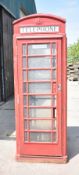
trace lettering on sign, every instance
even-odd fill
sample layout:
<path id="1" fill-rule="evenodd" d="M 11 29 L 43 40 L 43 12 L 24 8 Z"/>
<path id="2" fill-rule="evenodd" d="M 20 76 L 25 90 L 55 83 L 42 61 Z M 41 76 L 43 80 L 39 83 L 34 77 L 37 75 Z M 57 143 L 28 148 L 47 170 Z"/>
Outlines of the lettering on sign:
<path id="1" fill-rule="evenodd" d="M 59 26 L 22 26 L 24 27 L 20 27 L 20 33 L 34 33 L 45 32 L 43 33 L 48 32 L 59 32 Z"/>

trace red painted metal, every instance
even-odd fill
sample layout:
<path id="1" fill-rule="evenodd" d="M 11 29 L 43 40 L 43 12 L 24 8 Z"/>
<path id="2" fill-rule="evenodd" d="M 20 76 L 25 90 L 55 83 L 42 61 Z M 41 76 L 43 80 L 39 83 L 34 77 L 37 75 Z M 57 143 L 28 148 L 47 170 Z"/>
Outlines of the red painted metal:
<path id="1" fill-rule="evenodd" d="M 56 159 L 60 160 L 59 156 L 63 162 L 67 159 L 66 142 L 66 112 L 67 108 L 66 103 L 67 102 L 66 95 L 66 43 L 65 24 L 65 20 L 49 15 L 44 15 L 40 14 L 42 15 L 31 15 L 30 17 L 26 17 L 22 19 L 15 21 L 13 25 L 14 25 L 14 72 L 15 94 L 15 105 L 16 117 L 17 149 L 17 157 L 29 157 L 29 158 L 33 156 L 39 157 L 40 156 L 47 156 L 52 157 L 52 159 L 56 157 Z M 57 32 L 50 32 L 43 33 L 39 32 L 39 33 L 34 32 L 30 33 L 20 33 L 20 27 L 27 26 L 52 26 L 53 23 L 53 26 L 59 26 L 59 31 Z M 29 55 L 28 50 L 30 45 L 34 45 L 33 44 L 37 45 L 40 44 L 48 44 L 49 46 L 50 54 L 44 55 L 46 54 L 37 54 Z M 36 59 L 43 58 L 43 63 L 44 65 L 44 60 L 45 58 L 49 58 L 50 62 L 50 68 L 40 66 L 42 67 L 37 67 L 29 68 L 28 63 L 29 65 L 29 61 L 30 57 L 32 60 L 32 58 Z M 50 83 L 51 87 L 50 90 L 50 94 L 49 92 L 45 93 L 29 91 L 29 85 L 31 84 L 32 86 L 32 82 L 34 85 L 42 83 L 45 84 L 45 88 L 46 87 L 46 83 Z M 39 71 L 50 71 L 50 79 L 44 79 L 46 80 L 41 79 L 37 79 L 33 80 L 34 79 L 29 79 L 29 71 L 34 71 L 32 72 Z M 32 95 L 35 99 L 38 95 L 38 97 L 44 97 L 49 96 L 50 98 L 51 104 L 49 105 L 42 105 L 38 103 L 37 105 L 33 104 L 33 105 L 28 103 L 30 103 L 29 99 Z M 34 111 L 34 115 L 36 110 L 50 110 L 50 116 L 46 117 L 46 116 L 31 116 L 32 115 L 33 115 L 33 109 Z M 51 130 L 49 126 L 48 128 L 48 129 L 43 128 L 39 129 L 39 123 L 41 120 L 41 126 L 43 122 L 43 127 L 46 127 L 45 123 L 48 122 L 51 127 Z M 54 55 L 56 58 L 56 65 L 54 68 L 52 65 L 52 59 L 54 59 Z M 24 82 L 26 86 L 27 84 L 27 91 L 23 93 L 23 88 Z M 53 43 L 54 44 L 55 44 L 56 53 L 53 53 L 52 48 Z M 25 55 L 23 55 L 22 48 L 24 44 L 26 48 L 25 51 Z M 22 63 L 25 56 L 26 64 L 26 68 L 25 66 L 24 68 Z M 36 127 L 36 122 L 38 122 L 38 128 L 36 129 L 31 127 Z M 52 78 L 52 75 L 55 76 L 55 70 L 56 72 L 56 79 Z M 27 101 L 23 102 L 25 96 L 26 100 L 27 97 Z M 34 135 L 38 133 L 38 138 Z M 32 126 L 30 122 L 34 123 L 34 125 Z M 50 141 L 45 141 L 45 139 L 49 140 Z M 32 113 L 30 113 L 30 110 L 32 110 Z M 34 138 L 38 140 L 34 141 Z M 40 85 L 40 89 L 42 90 L 41 87 Z M 23 76 L 24 74 L 24 78 L 23 80 Z M 39 114 L 43 114 L 43 111 L 42 113 Z M 49 134 L 50 138 L 48 137 Z M 54 103 L 53 101 L 54 98 Z M 27 136 L 26 138 L 24 137 Z M 41 139 L 42 141 L 39 140 Z"/>

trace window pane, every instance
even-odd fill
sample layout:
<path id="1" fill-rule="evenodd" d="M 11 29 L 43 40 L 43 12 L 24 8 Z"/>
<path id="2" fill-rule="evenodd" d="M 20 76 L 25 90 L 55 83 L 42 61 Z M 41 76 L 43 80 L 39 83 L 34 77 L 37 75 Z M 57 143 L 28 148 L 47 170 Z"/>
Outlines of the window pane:
<path id="1" fill-rule="evenodd" d="M 26 56 L 26 44 L 23 44 L 22 47 L 22 55 L 25 56 Z"/>
<path id="2" fill-rule="evenodd" d="M 26 81 L 26 77 L 27 79 L 26 75 L 26 71 L 23 71 L 23 81 Z"/>
<path id="3" fill-rule="evenodd" d="M 26 83 L 23 83 L 23 93 L 26 93 Z"/>
<path id="4" fill-rule="evenodd" d="M 51 106 L 51 97 L 49 96 L 29 96 L 29 105 L 34 106 Z"/>
<path id="5" fill-rule="evenodd" d="M 56 129 L 57 127 L 57 121 L 55 120 L 53 120 L 53 129 Z"/>
<path id="6" fill-rule="evenodd" d="M 32 132 L 30 134 L 30 142 L 52 142 L 52 134 L 51 133 L 47 133 L 41 132 L 43 133 L 36 132 L 38 133 Z"/>
<path id="7" fill-rule="evenodd" d="M 26 62 L 26 57 L 21 58 L 23 59 L 23 68 L 26 68 L 27 67 Z"/>
<path id="8" fill-rule="evenodd" d="M 23 104 L 26 105 L 27 103 L 27 97 L 25 96 L 23 96 Z"/>
<path id="9" fill-rule="evenodd" d="M 55 67 L 56 67 L 56 57 L 53 57 L 52 60 L 52 66 Z"/>
<path id="10" fill-rule="evenodd" d="M 51 83 L 29 83 L 29 93 L 40 93 L 38 94 L 42 93 L 44 94 L 47 93 L 51 93 Z"/>
<path id="11" fill-rule="evenodd" d="M 52 140 L 53 142 L 57 142 L 57 133 L 53 133 Z"/>
<path id="12" fill-rule="evenodd" d="M 56 43 L 53 43 L 52 46 L 52 54 L 55 55 L 56 55 Z"/>
<path id="13" fill-rule="evenodd" d="M 37 58 L 29 58 L 28 61 L 28 67 L 31 68 L 50 68 L 51 67 L 50 62 L 50 58 L 42 57 L 44 58 L 35 57 Z"/>
<path id="14" fill-rule="evenodd" d="M 26 119 L 24 122 L 24 127 L 25 131 L 27 129 L 27 125 L 28 123 Z"/>
<path id="15" fill-rule="evenodd" d="M 39 130 L 51 130 L 52 129 L 51 125 L 51 123 L 52 125 L 51 120 L 34 120 L 30 121 L 30 129 Z"/>
<path id="16" fill-rule="evenodd" d="M 56 95 L 54 95 L 53 98 L 53 106 L 56 106 Z"/>
<path id="17" fill-rule="evenodd" d="M 31 80 L 50 80 L 51 78 L 51 72 L 48 70 L 31 70 L 33 71 L 28 71 L 28 79 Z"/>
<path id="18" fill-rule="evenodd" d="M 29 56 L 34 55 L 49 55 L 50 53 L 50 45 L 48 44 L 30 44 L 28 47 L 28 55 L 31 55 Z"/>
<path id="19" fill-rule="evenodd" d="M 24 141 L 27 142 L 28 140 L 28 133 L 26 132 L 24 132 Z"/>
<path id="20" fill-rule="evenodd" d="M 51 109 L 47 109 L 46 107 L 46 109 L 34 108 L 30 108 L 29 111 L 30 118 L 50 118 L 51 116 Z"/>
<path id="21" fill-rule="evenodd" d="M 27 108 L 24 108 L 24 117 L 27 117 Z"/>
<path id="22" fill-rule="evenodd" d="M 56 70 L 53 70 L 53 72 L 52 76 L 53 80 L 56 80 Z"/>

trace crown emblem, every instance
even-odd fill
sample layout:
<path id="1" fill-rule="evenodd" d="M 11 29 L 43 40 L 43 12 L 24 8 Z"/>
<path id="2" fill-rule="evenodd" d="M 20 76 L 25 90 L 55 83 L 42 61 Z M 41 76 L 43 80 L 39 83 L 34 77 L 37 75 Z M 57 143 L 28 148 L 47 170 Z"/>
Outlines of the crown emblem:
<path id="1" fill-rule="evenodd" d="M 35 21 L 35 23 L 39 25 L 43 23 L 42 22 L 40 18 L 36 18 Z"/>

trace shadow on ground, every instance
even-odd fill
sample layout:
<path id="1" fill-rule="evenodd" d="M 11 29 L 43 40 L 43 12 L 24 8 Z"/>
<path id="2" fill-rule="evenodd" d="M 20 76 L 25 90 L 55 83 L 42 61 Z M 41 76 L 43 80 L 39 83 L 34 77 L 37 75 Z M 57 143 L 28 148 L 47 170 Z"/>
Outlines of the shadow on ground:
<path id="1" fill-rule="evenodd" d="M 69 161 L 71 159 L 78 154 L 79 154 L 79 127 L 77 126 L 70 126 L 72 127 L 68 127 L 68 135 L 67 133 L 68 137 L 68 153 Z"/>
<path id="2" fill-rule="evenodd" d="M 14 101 L 12 97 L 9 101 L 0 105 L 0 139 L 15 139 L 15 134 L 14 136 L 15 128 L 15 116 L 14 105 Z"/>

